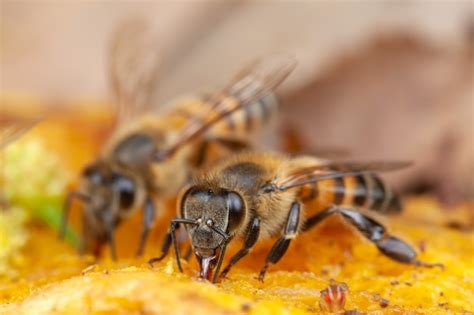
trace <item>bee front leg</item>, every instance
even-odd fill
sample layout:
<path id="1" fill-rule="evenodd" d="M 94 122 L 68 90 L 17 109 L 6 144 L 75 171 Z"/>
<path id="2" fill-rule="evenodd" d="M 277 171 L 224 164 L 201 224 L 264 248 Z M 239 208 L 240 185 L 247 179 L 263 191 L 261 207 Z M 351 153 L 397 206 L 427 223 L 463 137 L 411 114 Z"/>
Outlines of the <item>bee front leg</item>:
<path id="1" fill-rule="evenodd" d="M 59 237 L 60 239 L 64 239 L 66 232 L 68 219 L 72 205 L 73 199 L 77 199 L 81 201 L 86 202 L 88 201 L 88 197 L 78 192 L 74 191 L 70 192 L 69 192 L 66 198 L 64 203 L 62 216 L 59 231 Z"/>
<path id="2" fill-rule="evenodd" d="M 110 249 L 110 255 L 112 260 L 115 261 L 117 260 L 116 250 L 115 235 L 115 231 L 116 225 L 112 216 L 112 215 L 108 214 L 103 218 L 105 225 L 107 242 L 108 242 Z"/>
<path id="3" fill-rule="evenodd" d="M 136 255 L 138 256 L 142 256 L 146 242 L 147 238 L 148 238 L 149 232 L 154 222 L 155 216 L 155 208 L 152 200 L 150 196 L 149 195 L 146 199 L 145 204 L 143 208 L 143 228 L 138 249 Z"/>
<path id="4" fill-rule="evenodd" d="M 166 257 L 169 251 L 171 244 L 173 244 L 174 249 L 177 263 L 179 271 L 183 272 L 180 260 L 179 248 L 176 237 L 176 230 L 179 228 L 180 224 L 185 224 L 183 225 L 189 224 L 193 225 L 197 223 L 193 220 L 177 218 L 171 221 L 169 230 L 165 237 L 162 247 L 162 254 L 158 257 L 153 258 L 148 261 L 148 263 L 153 269 L 153 264 L 160 261 Z"/>
<path id="5" fill-rule="evenodd" d="M 161 256 L 153 258 L 148 261 L 149 266 L 153 268 L 153 264 L 162 260 L 167 256 L 173 240 L 172 234 L 173 232 L 176 228 L 177 227 L 173 226 L 173 221 L 170 225 L 170 229 L 167 233 L 163 241 L 161 252 Z"/>
<path id="6" fill-rule="evenodd" d="M 84 212 L 82 212 L 81 217 L 81 236 L 79 244 L 78 250 L 81 255 L 86 253 L 92 249 L 91 245 L 94 240 L 97 244 L 99 240 L 93 239 L 91 234 L 92 232 L 89 226 L 86 216 Z M 94 256 L 99 256 L 94 253 Z"/>
<path id="7" fill-rule="evenodd" d="M 250 227 L 247 233 L 243 248 L 240 250 L 233 256 L 228 264 L 221 273 L 221 278 L 225 278 L 228 273 L 233 266 L 241 259 L 248 254 L 250 250 L 256 243 L 258 239 L 260 230 L 260 219 L 256 216 L 251 222 Z"/>
<path id="8" fill-rule="evenodd" d="M 270 264 L 270 263 L 275 264 L 279 261 L 286 252 L 292 239 L 296 237 L 296 234 L 298 230 L 299 221 L 300 213 L 300 205 L 298 202 L 294 202 L 291 207 L 287 220 L 284 235 L 279 238 L 273 246 L 271 250 L 266 259 L 265 265 L 260 271 L 258 279 L 261 281 L 263 281 L 266 272 Z"/>

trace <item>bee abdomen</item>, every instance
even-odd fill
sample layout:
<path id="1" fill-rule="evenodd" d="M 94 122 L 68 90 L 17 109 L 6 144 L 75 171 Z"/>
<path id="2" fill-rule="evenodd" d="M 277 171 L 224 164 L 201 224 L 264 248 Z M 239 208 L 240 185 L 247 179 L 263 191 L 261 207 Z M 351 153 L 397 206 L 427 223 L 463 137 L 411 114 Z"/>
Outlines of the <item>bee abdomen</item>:
<path id="1" fill-rule="evenodd" d="M 258 130 L 263 126 L 275 115 L 278 110 L 278 99 L 273 93 L 269 93 L 250 104 L 233 112 L 220 122 L 216 123 L 211 129 L 211 133 L 224 134 L 230 133 L 234 135 L 247 135 Z M 212 102 L 205 101 L 197 103 L 193 103 L 191 106 L 187 106 L 180 109 L 177 114 L 187 120 L 195 120 L 206 121 L 208 117 L 218 114 L 226 108 L 230 108 L 235 107 L 235 104 L 241 101 L 237 98 L 224 92 L 221 92 L 212 96 Z M 222 105 L 218 107 L 213 107 L 214 102 L 218 102 Z"/>
<path id="2" fill-rule="evenodd" d="M 226 126 L 229 131 L 234 132 L 248 133 L 257 130 L 271 119 L 278 110 L 278 101 L 276 97 L 273 93 L 270 93 L 257 100 L 248 106 L 236 111 L 228 116 L 225 121 Z"/>
<path id="3" fill-rule="evenodd" d="M 362 178 L 365 183 L 366 189 L 368 191 L 367 198 L 367 202 L 364 206 L 368 209 L 383 213 L 397 213 L 401 211 L 402 207 L 400 199 L 398 195 L 381 179 L 377 175 L 367 175 L 357 176 Z"/>
<path id="4" fill-rule="evenodd" d="M 320 203 L 327 203 L 335 205 L 353 206 L 358 208 L 362 208 L 386 214 L 397 213 L 401 211 L 402 206 L 398 195 L 383 181 L 378 176 L 371 174 L 366 174 L 355 176 L 349 176 L 333 179 L 331 183 L 319 182 L 310 185 L 306 185 L 299 191 L 299 196 L 303 202 L 307 202 L 319 199 Z M 330 193 L 328 198 L 328 191 Z"/>
<path id="5" fill-rule="evenodd" d="M 384 181 L 374 174 L 363 174 L 365 175 L 352 176 L 343 179 L 347 187 L 344 193 L 349 195 L 348 202 L 349 203 L 355 206 L 382 213 L 396 213 L 401 211 L 401 203 L 398 196 Z"/>

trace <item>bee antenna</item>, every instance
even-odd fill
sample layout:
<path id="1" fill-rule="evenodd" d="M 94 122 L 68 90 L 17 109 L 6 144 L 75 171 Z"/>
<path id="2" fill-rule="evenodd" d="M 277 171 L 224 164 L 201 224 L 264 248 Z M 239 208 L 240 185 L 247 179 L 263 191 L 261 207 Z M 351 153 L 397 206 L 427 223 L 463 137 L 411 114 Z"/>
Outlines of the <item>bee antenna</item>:
<path id="1" fill-rule="evenodd" d="M 223 231 L 219 228 L 212 225 L 208 225 L 208 227 L 212 229 L 215 232 L 222 236 L 225 240 L 226 242 L 230 237 L 227 233 Z"/>

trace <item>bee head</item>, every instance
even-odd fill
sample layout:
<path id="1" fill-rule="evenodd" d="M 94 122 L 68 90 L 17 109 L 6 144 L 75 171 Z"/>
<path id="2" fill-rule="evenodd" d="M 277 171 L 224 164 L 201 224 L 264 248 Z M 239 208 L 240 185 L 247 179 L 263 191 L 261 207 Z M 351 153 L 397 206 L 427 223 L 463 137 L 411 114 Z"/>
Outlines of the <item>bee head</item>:
<path id="1" fill-rule="evenodd" d="M 194 186 L 187 190 L 181 199 L 181 214 L 183 218 L 194 220 L 195 224 L 186 226 L 197 258 L 201 266 L 201 277 L 205 278 L 209 278 L 219 254 L 218 250 L 228 239 L 229 235 L 233 235 L 235 231 L 243 221 L 245 217 L 245 203 L 243 198 L 238 192 L 221 189 L 216 189 L 202 188 Z"/>
<path id="2" fill-rule="evenodd" d="M 85 203 L 86 216 L 91 232 L 96 234 L 96 238 L 104 238 L 104 234 L 118 223 L 122 211 L 130 209 L 134 205 L 137 185 L 132 177 L 122 174 L 103 162 L 96 162 L 85 168 L 82 174 L 83 189 L 88 198 L 86 205 Z"/>

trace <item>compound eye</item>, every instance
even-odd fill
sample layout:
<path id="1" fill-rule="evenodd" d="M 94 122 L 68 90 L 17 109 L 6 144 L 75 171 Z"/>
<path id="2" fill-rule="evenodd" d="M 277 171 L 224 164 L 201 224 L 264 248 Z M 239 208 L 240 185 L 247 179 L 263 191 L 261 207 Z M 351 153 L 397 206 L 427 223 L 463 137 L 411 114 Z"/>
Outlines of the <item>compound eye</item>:
<path id="1" fill-rule="evenodd" d="M 84 176 L 91 182 L 94 184 L 99 185 L 104 183 L 104 179 L 100 171 L 97 167 L 93 166 L 89 166 L 84 170 L 83 175 Z"/>
<path id="2" fill-rule="evenodd" d="M 120 198 L 120 206 L 122 209 L 126 209 L 130 208 L 133 204 L 135 195 L 135 184 L 133 180 L 129 177 L 117 174 L 114 174 L 113 179 L 114 190 L 118 191 Z"/>
<path id="3" fill-rule="evenodd" d="M 227 195 L 227 202 L 229 215 L 228 222 L 227 230 L 228 232 L 236 228 L 240 224 L 244 217 L 245 205 L 241 195 L 235 192 L 229 192 Z"/>
<path id="4" fill-rule="evenodd" d="M 185 210 L 186 210 L 186 203 L 188 202 L 188 198 L 193 195 L 198 191 L 197 187 L 193 186 L 191 186 L 183 193 L 179 201 L 180 207 L 180 213 L 183 218 L 190 218 L 187 214 Z"/>

